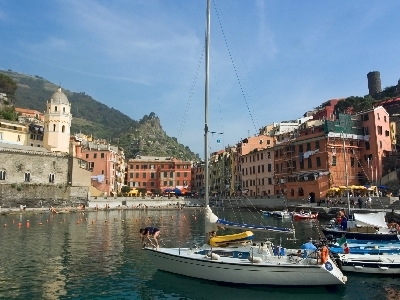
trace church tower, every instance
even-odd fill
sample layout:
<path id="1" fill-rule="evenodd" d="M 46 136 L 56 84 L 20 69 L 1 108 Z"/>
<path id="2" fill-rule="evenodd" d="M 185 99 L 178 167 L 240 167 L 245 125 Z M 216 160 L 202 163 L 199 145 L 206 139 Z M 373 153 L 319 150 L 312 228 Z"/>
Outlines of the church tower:
<path id="1" fill-rule="evenodd" d="M 47 103 L 46 110 L 44 114 L 44 137 L 43 146 L 47 149 L 53 152 L 58 152 L 69 153 L 70 131 L 72 116 L 70 112 L 71 106 L 65 94 L 61 90 L 60 86 L 57 91 L 52 95 L 51 99 Z"/>

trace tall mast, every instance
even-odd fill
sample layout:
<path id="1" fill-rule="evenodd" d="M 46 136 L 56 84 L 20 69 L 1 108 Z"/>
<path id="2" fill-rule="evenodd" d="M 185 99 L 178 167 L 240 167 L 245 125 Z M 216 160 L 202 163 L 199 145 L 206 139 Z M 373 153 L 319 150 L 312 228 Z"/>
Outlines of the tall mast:
<path id="1" fill-rule="evenodd" d="M 206 21 L 207 19 L 206 28 L 206 38 L 205 43 L 206 41 L 205 50 L 205 115 L 204 138 L 204 151 L 205 173 L 204 183 L 205 185 L 205 206 L 207 207 L 209 204 L 209 169 L 208 146 L 208 109 L 209 87 L 209 56 L 210 48 L 209 50 L 210 38 L 210 0 L 207 0 L 207 4 Z"/>
<path id="2" fill-rule="evenodd" d="M 347 162 L 346 155 L 345 142 L 344 133 L 342 132 L 343 145 L 344 159 L 345 174 L 346 186 L 347 195 L 348 209 L 348 217 L 350 217 L 350 203 L 348 179 Z"/>

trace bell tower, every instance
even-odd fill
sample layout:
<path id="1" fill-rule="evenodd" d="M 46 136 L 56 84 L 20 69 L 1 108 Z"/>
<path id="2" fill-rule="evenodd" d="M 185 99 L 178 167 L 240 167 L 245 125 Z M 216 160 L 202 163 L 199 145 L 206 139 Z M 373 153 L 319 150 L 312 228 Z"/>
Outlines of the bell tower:
<path id="1" fill-rule="evenodd" d="M 43 144 L 45 148 L 53 152 L 58 152 L 69 153 L 70 131 L 72 116 L 70 112 L 71 106 L 65 94 L 62 91 L 60 86 L 57 91 L 52 95 L 50 100 L 47 101 L 46 110 L 44 114 L 44 139 Z"/>

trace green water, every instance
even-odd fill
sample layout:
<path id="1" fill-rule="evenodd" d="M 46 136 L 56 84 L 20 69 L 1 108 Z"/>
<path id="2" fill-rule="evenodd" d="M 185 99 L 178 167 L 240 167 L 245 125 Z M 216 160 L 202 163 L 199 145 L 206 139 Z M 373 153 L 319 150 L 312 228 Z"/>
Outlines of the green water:
<path id="1" fill-rule="evenodd" d="M 400 285 L 398 277 L 383 277 L 367 275 L 348 274 L 348 285 L 330 289 L 321 287 L 309 288 L 285 288 L 269 287 L 257 288 L 219 285 L 211 282 L 193 279 L 157 271 L 150 260 L 140 248 L 138 228 L 146 226 L 156 226 L 161 229 L 162 246 L 190 246 L 203 243 L 204 217 L 200 210 L 177 210 L 141 211 L 125 210 L 121 211 L 57 214 L 16 215 L 0 216 L 1 233 L 0 256 L 0 299 L 239 299 L 308 299 L 317 297 L 321 299 L 400 299 Z M 265 219 L 269 225 L 288 227 L 295 226 L 297 235 L 300 240 L 295 243 L 277 234 L 270 235 L 276 243 L 282 237 L 282 245 L 293 248 L 298 247 L 307 236 L 319 237 L 318 222 L 302 221 L 293 224 L 289 221 L 271 219 Z M 242 211 L 234 213 L 230 210 L 219 210 L 218 215 L 233 221 L 240 220 L 255 224 L 260 221 L 254 213 Z M 255 239 L 266 237 L 257 233 Z"/>

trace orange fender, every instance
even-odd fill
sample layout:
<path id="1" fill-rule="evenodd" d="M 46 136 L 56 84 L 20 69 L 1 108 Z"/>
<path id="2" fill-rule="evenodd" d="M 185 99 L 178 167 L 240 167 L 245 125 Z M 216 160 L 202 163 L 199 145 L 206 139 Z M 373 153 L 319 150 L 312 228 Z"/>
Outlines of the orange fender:
<path id="1" fill-rule="evenodd" d="M 324 245 L 321 249 L 321 264 L 325 264 L 328 260 L 329 256 L 328 248 L 325 246 Z"/>

